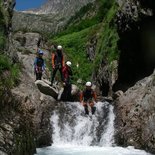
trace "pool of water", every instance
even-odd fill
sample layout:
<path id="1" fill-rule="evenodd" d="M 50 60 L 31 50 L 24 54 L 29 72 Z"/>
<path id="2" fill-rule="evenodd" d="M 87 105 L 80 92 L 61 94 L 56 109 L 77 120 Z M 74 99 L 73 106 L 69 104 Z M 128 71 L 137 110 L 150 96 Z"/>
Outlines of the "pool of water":
<path id="1" fill-rule="evenodd" d="M 55 145 L 53 146 L 40 149 L 37 149 L 37 154 L 35 155 L 152 155 L 142 150 L 138 150 L 133 148 L 134 147 L 121 148 L 123 147 L 100 147 L 94 146 L 96 147 L 91 146 L 87 146 L 83 147 L 79 146 L 63 145 L 64 146 L 59 145 Z"/>

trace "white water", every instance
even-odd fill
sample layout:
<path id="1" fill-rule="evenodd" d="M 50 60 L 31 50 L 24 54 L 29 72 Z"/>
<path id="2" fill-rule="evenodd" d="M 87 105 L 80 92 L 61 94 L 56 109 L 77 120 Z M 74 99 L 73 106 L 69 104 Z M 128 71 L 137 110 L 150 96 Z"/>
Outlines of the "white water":
<path id="1" fill-rule="evenodd" d="M 80 103 L 76 102 L 70 103 L 61 103 L 51 116 L 51 124 L 53 128 L 53 146 L 40 149 L 37 149 L 37 155 L 150 155 L 143 150 L 137 150 L 132 147 L 124 148 L 118 147 L 114 147 L 114 121 L 115 117 L 113 111 L 113 106 L 106 102 L 98 102 L 96 105 L 96 115 L 85 116 L 83 107 Z"/>

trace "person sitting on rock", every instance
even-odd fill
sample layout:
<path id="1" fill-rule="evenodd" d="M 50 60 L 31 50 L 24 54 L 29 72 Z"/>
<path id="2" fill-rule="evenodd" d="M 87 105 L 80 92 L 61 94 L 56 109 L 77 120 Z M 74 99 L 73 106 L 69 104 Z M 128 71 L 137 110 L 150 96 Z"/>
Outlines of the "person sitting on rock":
<path id="1" fill-rule="evenodd" d="M 72 89 L 71 86 L 72 88 L 71 83 L 71 78 L 72 74 L 71 65 L 72 63 L 69 61 L 68 60 L 62 70 L 63 78 L 63 84 L 64 88 L 63 92 L 61 96 L 61 100 L 64 101 L 72 101 L 71 90 Z"/>
<path id="2" fill-rule="evenodd" d="M 94 114 L 96 109 L 96 107 L 94 107 L 94 101 L 97 102 L 97 96 L 94 90 L 91 88 L 92 86 L 91 82 L 87 81 L 89 82 L 86 82 L 85 86 L 86 86 L 85 90 L 80 93 L 80 101 L 84 107 L 85 113 L 85 114 L 89 115 L 89 112 L 88 107 L 90 106 L 92 114 Z"/>
<path id="3" fill-rule="evenodd" d="M 45 72 L 45 63 L 43 58 L 42 58 L 44 53 L 43 52 L 43 51 L 39 49 L 38 48 L 37 53 L 38 51 L 37 56 L 34 61 L 34 72 L 36 75 L 36 80 L 41 80 L 42 78 L 42 74 L 44 70 Z"/>
<path id="4" fill-rule="evenodd" d="M 53 73 L 52 71 L 51 85 L 52 87 L 54 79 L 58 69 L 59 71 L 61 76 L 61 80 L 63 80 L 62 69 L 64 65 L 64 58 L 62 50 L 62 46 L 61 45 L 57 46 L 57 47 L 56 51 L 52 53 L 52 67 Z"/>

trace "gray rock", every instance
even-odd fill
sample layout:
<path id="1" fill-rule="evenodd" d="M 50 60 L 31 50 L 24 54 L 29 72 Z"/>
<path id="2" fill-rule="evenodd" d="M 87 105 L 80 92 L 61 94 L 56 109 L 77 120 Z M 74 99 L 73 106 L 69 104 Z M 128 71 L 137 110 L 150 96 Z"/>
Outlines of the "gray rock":
<path id="1" fill-rule="evenodd" d="M 42 44 L 42 38 L 40 34 L 38 33 L 30 33 L 16 32 L 18 33 L 14 33 L 13 38 L 13 42 L 14 46 L 18 49 L 17 50 L 26 54 L 30 54 L 31 53 L 36 54 L 36 53 L 38 46 L 41 46 Z"/>
<path id="2" fill-rule="evenodd" d="M 7 155 L 7 154 L 3 152 L 0 150 L 0 155 Z"/>
<path id="3" fill-rule="evenodd" d="M 109 64 L 105 61 L 103 60 L 101 64 L 99 65 L 98 69 L 94 72 L 92 77 L 93 79 L 96 83 L 97 89 L 98 87 L 97 94 L 99 94 L 103 96 L 112 96 L 113 93 L 112 88 L 116 81 L 118 77 L 118 61 L 116 60 L 111 62 L 111 64 Z"/>
<path id="4" fill-rule="evenodd" d="M 119 97 L 123 95 L 123 91 L 120 90 L 116 92 L 113 94 L 113 99 L 117 99 Z"/>
<path id="5" fill-rule="evenodd" d="M 41 92 L 44 94 L 51 96 L 55 99 L 57 99 L 58 95 L 58 91 L 59 90 L 55 89 L 44 82 L 40 80 L 37 80 L 35 83 L 40 91 Z"/>
<path id="6" fill-rule="evenodd" d="M 154 139 L 155 131 L 155 103 L 155 86 L 153 85 L 154 81 L 155 74 L 153 73 L 151 76 L 147 77 L 142 80 L 138 82 L 132 87 L 129 89 L 123 94 L 121 92 L 121 96 L 119 96 L 115 102 L 116 106 L 116 119 L 117 117 L 116 124 L 116 139 L 118 143 L 122 145 L 122 141 L 123 141 L 123 145 L 127 146 L 128 145 L 132 145 L 136 147 L 136 148 L 140 148 L 147 149 L 152 152 L 155 152 L 155 137 Z"/>
<path id="7" fill-rule="evenodd" d="M 35 83 L 40 91 L 42 93 L 46 95 L 48 95 L 52 97 L 57 100 L 60 100 L 61 96 L 61 95 L 63 91 L 64 90 L 62 86 L 56 85 L 52 87 L 48 85 L 51 83 L 46 81 L 47 80 L 41 81 L 43 80 L 37 80 Z M 74 98 L 75 98 L 77 97 L 79 92 L 79 88 L 75 85 L 73 83 L 72 87 L 72 91 L 71 93 Z"/>

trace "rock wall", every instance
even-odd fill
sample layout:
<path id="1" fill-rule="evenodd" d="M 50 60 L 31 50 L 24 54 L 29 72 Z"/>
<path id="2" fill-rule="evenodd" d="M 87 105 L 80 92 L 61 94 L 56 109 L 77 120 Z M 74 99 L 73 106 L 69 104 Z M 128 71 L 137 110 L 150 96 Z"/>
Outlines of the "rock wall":
<path id="1" fill-rule="evenodd" d="M 118 0 L 118 4 L 122 8 L 118 11 L 116 21 L 118 29 L 118 32 L 120 39 L 118 43 L 118 47 L 120 51 L 120 55 L 118 67 L 118 78 L 113 88 L 114 91 L 123 90 L 116 93 L 119 97 L 115 100 L 116 114 L 116 142 L 120 145 L 127 146 L 131 145 L 137 148 L 144 149 L 149 151 L 155 153 L 154 136 L 154 127 L 155 129 L 154 120 L 154 103 L 155 99 L 154 92 L 155 88 L 154 81 L 155 73 L 153 73 L 155 66 L 155 58 L 154 51 L 155 47 L 153 41 L 153 36 L 155 36 L 155 18 L 154 13 L 155 9 L 155 5 L 154 1 L 140 0 L 132 1 L 134 0 L 125 0 L 127 1 Z M 124 95 L 122 91 L 125 91 Z"/>
<path id="2" fill-rule="evenodd" d="M 40 147 L 44 146 L 51 145 L 52 141 L 51 135 L 52 131 L 50 124 L 50 109 L 54 106 L 54 102 L 53 98 L 44 95 L 40 93 L 34 83 L 35 80 L 33 66 L 33 62 L 36 55 L 36 47 L 41 46 L 39 47 L 43 47 L 43 42 L 42 37 L 38 34 L 34 33 L 30 33 L 24 34 L 19 32 L 13 37 L 9 30 L 6 28 L 8 40 L 7 44 L 7 48 L 5 49 L 5 53 L 10 56 L 14 56 L 12 58 L 16 55 L 16 59 L 12 61 L 15 62 L 20 62 L 21 68 L 21 73 L 17 85 L 11 90 L 6 88 L 0 96 L 0 101 L 1 106 L 0 113 L 0 153 L 6 155 L 10 154 L 21 155 L 31 155 L 35 153 L 36 147 Z M 7 78 L 8 73 L 4 72 L 1 76 L 1 78 Z M 48 52 L 45 52 L 45 57 L 48 56 Z M 15 49 L 15 54 L 14 51 L 10 51 L 11 49 Z"/>
<path id="3" fill-rule="evenodd" d="M 132 0 L 127 0 L 125 1 L 119 0 L 118 3 L 121 9 L 118 11 L 117 16 L 116 22 L 117 24 L 118 32 L 120 39 L 118 43 L 118 47 L 120 51 L 119 65 L 118 70 L 118 79 L 114 88 L 115 91 L 120 89 L 124 91 L 125 91 L 130 87 L 134 85 L 137 81 L 142 79 L 147 76 L 149 76 L 153 72 L 155 65 L 155 57 L 154 52 L 153 52 L 155 47 L 153 41 L 153 37 L 155 34 L 155 30 L 154 28 L 155 24 L 154 5 L 155 5 L 153 0 L 148 1 L 146 0 L 141 1 L 139 0 L 134 1 Z"/>
<path id="4" fill-rule="evenodd" d="M 13 9 L 15 5 L 15 0 L 1 0 L 0 2 L 2 7 L 1 10 L 3 14 L 3 17 L 1 18 L 4 18 L 5 27 L 6 29 L 6 33 L 10 33 L 10 31 L 12 23 L 10 19 L 12 18 L 13 14 Z"/>
<path id="5" fill-rule="evenodd" d="M 42 38 L 39 34 L 35 33 L 27 33 L 25 34 L 21 33 L 17 33 L 14 37 L 14 42 L 13 40 L 14 45 L 18 50 L 17 54 L 20 62 L 22 63 L 22 71 L 20 79 L 20 83 L 17 87 L 12 90 L 12 94 L 14 95 L 14 98 L 18 98 L 20 101 L 20 106 L 23 107 L 23 113 L 27 111 L 26 116 L 30 116 L 28 120 L 26 121 L 30 121 L 30 126 L 29 130 L 33 132 L 33 136 L 32 139 L 30 134 L 30 141 L 27 142 L 29 147 L 31 148 L 31 147 L 35 150 L 36 147 L 39 147 L 51 145 L 52 141 L 52 137 L 51 136 L 52 130 L 50 124 L 51 110 L 55 105 L 55 101 L 52 97 L 43 95 L 43 94 L 39 92 L 39 91 L 35 85 L 35 77 L 33 67 L 33 63 L 36 56 L 36 46 L 37 48 L 39 43 L 41 48 L 43 44 Z M 49 58 L 48 51 L 44 50 L 44 58 Z M 25 38 L 24 45 L 22 42 L 21 44 L 22 38 Z M 29 144 L 33 143 L 35 144 L 34 146 L 30 145 Z M 26 127 L 24 125 L 22 126 L 26 128 L 26 130 L 28 130 L 26 125 Z M 24 147 L 25 151 L 30 149 L 25 149 L 25 145 Z M 47 78 L 44 74 L 44 78 L 46 78 L 47 80 Z M 31 152 L 28 154 L 32 154 L 32 150 Z M 18 138 L 23 142 L 22 139 Z"/>
<path id="6" fill-rule="evenodd" d="M 2 18 L 3 20 L 3 28 L 5 29 L 0 31 L 4 32 L 5 38 L 5 49 L 2 49 L 4 50 L 0 52 L 2 52 L 9 56 L 9 58 L 10 56 L 13 62 L 18 62 L 18 58 L 16 52 L 15 54 L 16 50 L 13 46 L 12 43 L 12 23 L 13 9 L 15 5 L 15 0 L 1 0 L 0 2 L 1 8 L 0 6 L 0 10 L 2 14 L 1 20 Z M 2 28 L 2 25 L 1 26 Z"/>
<path id="7" fill-rule="evenodd" d="M 137 148 L 144 149 L 149 151 L 155 153 L 155 100 L 155 72 L 150 76 L 145 78 L 137 83 L 118 98 L 117 99 L 115 103 L 116 111 L 116 142 L 120 145 L 127 146 L 131 145 L 136 147 Z"/>

